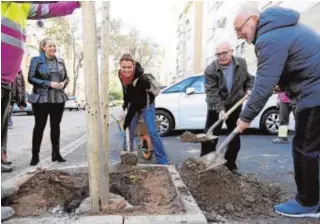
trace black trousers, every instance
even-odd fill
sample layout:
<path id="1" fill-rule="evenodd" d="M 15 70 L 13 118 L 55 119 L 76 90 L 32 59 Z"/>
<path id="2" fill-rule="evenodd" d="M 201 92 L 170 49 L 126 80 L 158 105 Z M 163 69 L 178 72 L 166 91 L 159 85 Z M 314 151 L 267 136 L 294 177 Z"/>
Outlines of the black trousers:
<path id="1" fill-rule="evenodd" d="M 297 191 L 296 200 L 300 202 L 303 205 L 308 206 L 312 206 L 316 205 L 319 201 L 319 165 L 320 143 L 320 106 L 317 107 L 303 110 L 295 115 L 296 120 L 295 127 L 295 133 L 292 146 L 293 151 L 293 155 L 295 178 L 296 183 L 297 187 Z"/>
<path id="2" fill-rule="evenodd" d="M 289 125 L 290 114 L 293 110 L 292 105 L 290 103 L 280 102 L 279 111 L 280 121 L 280 125 Z"/>
<path id="3" fill-rule="evenodd" d="M 11 85 L 9 84 L 1 84 L 1 151 L 2 153 L 6 153 L 7 151 L 7 147 L 8 129 L 8 125 L 10 114 L 11 93 Z"/>
<path id="4" fill-rule="evenodd" d="M 35 124 L 33 132 L 32 147 L 32 154 L 37 154 L 40 152 L 40 148 L 43 136 L 43 134 L 47 121 L 48 116 L 50 115 L 50 121 L 51 133 L 50 131 L 52 147 L 52 152 L 55 153 L 60 151 L 60 125 L 62 118 L 64 110 L 64 103 L 32 103 L 35 120 Z"/>
<path id="5" fill-rule="evenodd" d="M 240 149 L 241 142 L 240 141 L 240 137 L 238 134 L 229 144 L 227 148 L 227 150 L 225 154 L 225 158 L 227 161 L 226 166 L 230 169 L 235 169 L 237 168 L 236 161 L 238 153 Z M 242 108 L 238 108 L 237 110 L 232 113 L 226 121 L 228 132 L 232 132 L 237 125 L 237 121 L 239 117 Z M 217 142 L 218 144 L 218 139 L 214 139 L 214 140 L 202 143 L 201 146 L 201 152 L 200 156 L 202 156 L 216 150 Z M 216 111 L 208 110 L 207 115 L 205 127 L 205 132 L 219 119 L 219 115 Z M 213 132 L 213 134 L 219 136 L 221 132 L 222 125 L 221 123 Z"/>

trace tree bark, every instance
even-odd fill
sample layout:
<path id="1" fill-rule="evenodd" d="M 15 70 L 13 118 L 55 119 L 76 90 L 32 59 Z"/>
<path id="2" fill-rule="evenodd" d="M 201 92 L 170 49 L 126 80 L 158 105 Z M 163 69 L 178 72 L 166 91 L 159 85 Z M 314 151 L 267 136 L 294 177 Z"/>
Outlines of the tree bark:
<path id="1" fill-rule="evenodd" d="M 103 128 L 102 129 L 103 143 L 104 165 L 102 181 L 102 206 L 109 204 L 109 68 L 110 34 L 110 17 L 109 19 L 110 13 L 110 1 L 102 1 L 102 21 L 101 30 L 102 34 L 101 43 L 101 51 L 102 55 L 101 60 L 100 92 L 101 100 L 101 111 Z"/>
<path id="2" fill-rule="evenodd" d="M 95 11 L 94 2 L 90 1 L 83 1 L 82 4 L 83 16 L 82 14 L 83 22 L 83 44 L 84 48 L 85 76 L 86 86 L 85 84 L 87 106 L 86 110 L 87 120 L 87 139 L 89 174 L 90 195 L 92 200 L 92 208 L 93 212 L 100 212 L 101 186 L 100 163 L 99 157 L 100 147 L 99 120 L 99 95 L 97 54 L 96 27 Z"/>

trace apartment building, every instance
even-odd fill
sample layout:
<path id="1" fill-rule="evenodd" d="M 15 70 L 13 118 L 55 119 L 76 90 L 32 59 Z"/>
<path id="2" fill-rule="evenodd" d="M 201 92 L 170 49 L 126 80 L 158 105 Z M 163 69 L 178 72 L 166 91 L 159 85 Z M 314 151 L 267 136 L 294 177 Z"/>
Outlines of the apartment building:
<path id="1" fill-rule="evenodd" d="M 182 5 L 181 10 L 178 16 L 177 35 L 177 43 L 176 50 L 177 54 L 176 63 L 176 73 L 173 77 L 173 82 L 174 82 L 184 77 L 191 76 L 189 75 L 200 73 L 202 69 L 201 66 L 202 51 L 203 19 L 203 1 L 187 1 Z"/>
<path id="2" fill-rule="evenodd" d="M 247 61 L 249 73 L 255 75 L 257 67 L 257 60 L 255 54 L 253 45 L 249 45 L 243 40 L 237 40 L 233 25 L 234 16 L 239 9 L 245 5 L 256 7 L 261 11 L 272 6 L 279 6 L 293 9 L 299 11 L 301 15 L 300 22 L 308 25 L 318 32 L 320 32 L 320 1 L 291 1 L 286 1 L 202 1 L 202 11 L 197 14 L 195 8 L 197 1 L 192 1 L 186 2 L 182 8 L 178 18 L 177 39 L 176 77 L 180 78 L 201 72 L 215 59 L 215 47 L 218 43 L 226 40 L 230 42 L 234 50 L 236 56 L 244 57 Z M 197 33 L 202 29 L 202 34 Z M 198 18 L 202 13 L 202 19 Z M 201 51 L 201 57 L 198 56 Z"/>

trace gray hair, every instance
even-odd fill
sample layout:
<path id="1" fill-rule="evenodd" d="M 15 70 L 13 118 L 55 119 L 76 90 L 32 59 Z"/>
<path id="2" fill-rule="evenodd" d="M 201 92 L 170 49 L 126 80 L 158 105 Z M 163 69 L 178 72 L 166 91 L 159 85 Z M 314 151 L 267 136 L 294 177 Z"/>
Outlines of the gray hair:
<path id="1" fill-rule="evenodd" d="M 251 5 L 243 5 L 239 10 L 236 15 L 244 14 L 250 16 L 257 16 L 259 19 L 261 12 L 257 9 L 258 8 Z"/>
<path id="2" fill-rule="evenodd" d="M 233 49 L 233 48 L 229 41 L 222 41 L 224 42 L 219 42 L 216 46 L 216 50 L 218 47 L 225 46 L 225 45 L 229 47 L 229 49 Z"/>

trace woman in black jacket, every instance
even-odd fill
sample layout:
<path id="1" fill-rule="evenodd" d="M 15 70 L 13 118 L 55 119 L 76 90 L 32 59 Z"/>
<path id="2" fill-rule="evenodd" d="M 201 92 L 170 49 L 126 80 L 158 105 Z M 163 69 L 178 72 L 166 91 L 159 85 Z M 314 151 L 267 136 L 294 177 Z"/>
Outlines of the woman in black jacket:
<path id="1" fill-rule="evenodd" d="M 146 124 L 153 147 L 157 163 L 160 164 L 168 164 L 167 156 L 165 152 L 163 144 L 161 138 L 158 133 L 156 125 L 155 108 L 154 102 L 155 98 L 152 93 L 151 93 L 146 90 L 150 89 L 150 84 L 147 78 L 144 74 L 144 70 L 139 63 L 134 61 L 133 57 L 129 54 L 124 54 L 120 59 L 120 63 L 119 78 L 121 82 L 123 89 L 123 98 L 124 102 L 123 107 L 124 110 L 128 110 L 125 120 L 123 129 L 125 130 L 130 126 L 130 150 L 133 151 L 134 136 L 136 127 L 138 123 L 138 118 L 141 113 Z M 124 141 L 123 149 L 126 149 L 126 141 Z"/>
<path id="2" fill-rule="evenodd" d="M 66 160 L 60 155 L 60 125 L 64 110 L 64 105 L 68 98 L 64 91 L 67 85 L 69 80 L 67 75 L 65 63 L 62 59 L 56 57 L 56 44 L 54 40 L 50 38 L 46 38 L 40 42 L 40 56 L 32 58 L 28 76 L 28 80 L 33 86 L 33 92 L 29 97 L 29 101 L 32 105 L 35 118 L 35 124 L 33 132 L 32 147 L 32 157 L 30 165 L 34 166 L 38 164 L 39 160 L 39 155 L 41 143 L 48 116 L 50 115 L 51 136 L 52 148 L 52 161 L 65 162 Z"/>

